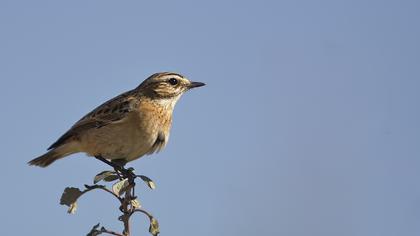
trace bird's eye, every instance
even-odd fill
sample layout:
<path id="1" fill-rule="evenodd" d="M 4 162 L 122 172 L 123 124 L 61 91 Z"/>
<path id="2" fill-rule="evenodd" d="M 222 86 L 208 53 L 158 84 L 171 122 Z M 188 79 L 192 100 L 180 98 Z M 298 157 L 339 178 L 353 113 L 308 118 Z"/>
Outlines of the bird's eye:
<path id="1" fill-rule="evenodd" d="M 170 84 L 173 85 L 177 85 L 178 84 L 178 80 L 174 78 L 170 78 L 169 81 Z"/>

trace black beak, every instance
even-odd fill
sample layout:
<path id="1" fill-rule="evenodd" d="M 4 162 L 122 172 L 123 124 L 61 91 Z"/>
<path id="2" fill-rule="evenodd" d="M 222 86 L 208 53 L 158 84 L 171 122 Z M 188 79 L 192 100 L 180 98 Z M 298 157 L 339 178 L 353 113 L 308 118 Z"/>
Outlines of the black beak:
<path id="1" fill-rule="evenodd" d="M 203 86 L 205 85 L 205 83 L 199 82 L 190 82 L 189 86 L 188 84 L 188 89 L 190 89 Z"/>

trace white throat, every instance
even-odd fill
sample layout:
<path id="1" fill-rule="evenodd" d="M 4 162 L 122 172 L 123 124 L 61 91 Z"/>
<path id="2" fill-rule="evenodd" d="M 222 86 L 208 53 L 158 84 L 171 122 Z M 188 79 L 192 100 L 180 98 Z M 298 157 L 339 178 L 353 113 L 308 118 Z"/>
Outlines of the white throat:
<path id="1" fill-rule="evenodd" d="M 180 94 L 175 97 L 169 98 L 162 98 L 157 100 L 157 103 L 164 107 L 166 109 L 174 110 L 175 105 L 181 96 L 181 94 Z"/>

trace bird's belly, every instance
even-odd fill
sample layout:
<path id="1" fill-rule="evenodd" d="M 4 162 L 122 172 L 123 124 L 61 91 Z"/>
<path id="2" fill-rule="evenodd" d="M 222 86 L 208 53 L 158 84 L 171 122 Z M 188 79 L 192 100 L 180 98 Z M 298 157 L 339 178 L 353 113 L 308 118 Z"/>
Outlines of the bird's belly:
<path id="1" fill-rule="evenodd" d="M 150 151 L 154 144 L 157 135 L 151 130 L 145 130 L 131 122 L 121 123 L 109 125 L 98 129 L 86 135 L 83 141 L 86 144 L 84 150 L 87 154 L 92 156 L 99 155 L 107 159 L 123 159 L 127 161 L 132 161 L 144 155 Z"/>

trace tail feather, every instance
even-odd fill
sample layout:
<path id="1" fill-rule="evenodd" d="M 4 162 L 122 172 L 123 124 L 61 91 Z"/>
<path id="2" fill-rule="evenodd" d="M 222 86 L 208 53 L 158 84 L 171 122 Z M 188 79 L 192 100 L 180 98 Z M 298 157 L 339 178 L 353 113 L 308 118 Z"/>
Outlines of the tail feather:
<path id="1" fill-rule="evenodd" d="M 28 162 L 29 165 L 32 165 L 42 167 L 46 167 L 48 166 L 57 160 L 65 157 L 73 153 L 78 152 L 76 151 L 71 151 L 73 145 L 65 144 L 49 151 L 46 153 Z"/>
<path id="2" fill-rule="evenodd" d="M 63 157 L 63 156 L 54 150 L 51 150 L 43 155 L 36 158 L 28 162 L 29 165 L 32 165 L 42 167 L 46 167 L 55 161 Z"/>

